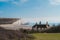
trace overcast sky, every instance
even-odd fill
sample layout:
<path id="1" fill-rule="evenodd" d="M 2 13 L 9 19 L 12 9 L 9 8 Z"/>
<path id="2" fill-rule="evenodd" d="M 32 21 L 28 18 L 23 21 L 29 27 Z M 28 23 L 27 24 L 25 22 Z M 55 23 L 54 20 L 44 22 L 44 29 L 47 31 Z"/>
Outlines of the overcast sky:
<path id="1" fill-rule="evenodd" d="M 10 18 L 8 17 L 13 18 L 11 17 L 20 18 L 25 18 L 23 19 L 29 21 L 34 22 L 43 21 L 56 22 L 60 22 L 60 0 L 0 0 L 0 17 L 6 17 Z"/>

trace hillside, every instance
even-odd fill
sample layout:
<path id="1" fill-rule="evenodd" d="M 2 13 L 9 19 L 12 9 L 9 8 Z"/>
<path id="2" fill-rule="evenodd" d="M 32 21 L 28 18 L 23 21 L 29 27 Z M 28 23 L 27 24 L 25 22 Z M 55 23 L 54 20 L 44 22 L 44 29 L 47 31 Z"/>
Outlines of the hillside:
<path id="1" fill-rule="evenodd" d="M 32 36 L 22 32 L 19 30 L 10 30 L 0 27 L 0 40 L 33 40 Z"/>

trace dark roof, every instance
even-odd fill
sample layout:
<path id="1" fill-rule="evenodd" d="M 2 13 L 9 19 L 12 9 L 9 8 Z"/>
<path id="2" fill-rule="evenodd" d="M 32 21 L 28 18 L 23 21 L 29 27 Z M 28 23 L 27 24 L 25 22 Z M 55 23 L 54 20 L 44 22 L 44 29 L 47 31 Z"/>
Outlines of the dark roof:
<path id="1" fill-rule="evenodd" d="M 43 28 L 46 28 L 46 24 L 37 24 L 31 27 L 36 27 L 36 26 L 41 28 L 45 27 Z M 49 24 L 48 25 L 49 27 Z"/>

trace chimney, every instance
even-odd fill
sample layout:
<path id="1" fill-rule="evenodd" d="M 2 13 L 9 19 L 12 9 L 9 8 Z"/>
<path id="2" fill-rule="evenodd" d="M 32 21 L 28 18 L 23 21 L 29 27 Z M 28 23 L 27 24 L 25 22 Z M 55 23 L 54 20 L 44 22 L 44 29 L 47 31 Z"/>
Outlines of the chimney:
<path id="1" fill-rule="evenodd" d="M 48 22 L 46 22 L 46 26 L 48 29 Z"/>
<path id="2" fill-rule="evenodd" d="M 46 22 L 46 25 L 48 25 L 48 22 Z"/>
<path id="3" fill-rule="evenodd" d="M 39 25 L 41 25 L 41 21 L 40 20 Z"/>

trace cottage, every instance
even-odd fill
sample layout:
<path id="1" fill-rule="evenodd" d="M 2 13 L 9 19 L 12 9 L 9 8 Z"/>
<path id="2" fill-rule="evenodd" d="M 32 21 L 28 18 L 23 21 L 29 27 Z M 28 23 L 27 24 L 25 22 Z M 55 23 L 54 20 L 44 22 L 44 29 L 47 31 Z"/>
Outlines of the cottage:
<path id="1" fill-rule="evenodd" d="M 49 27 L 49 25 L 47 21 L 46 24 L 41 24 L 41 22 L 38 24 L 36 24 L 32 26 L 33 31 L 35 29 L 36 30 L 41 29 L 39 30 L 43 30 Z"/>

